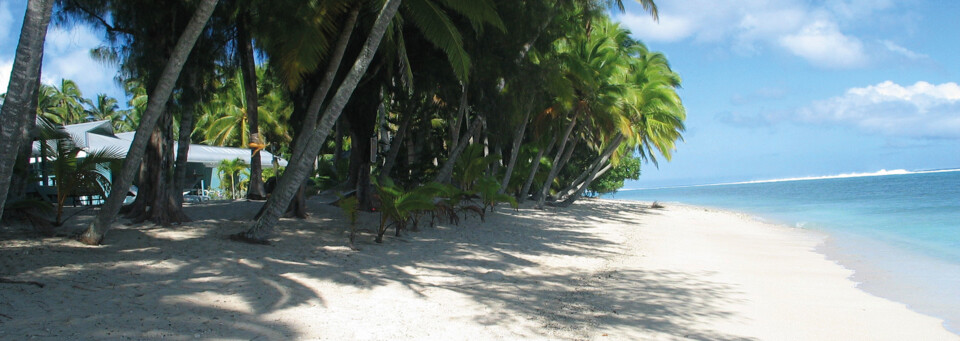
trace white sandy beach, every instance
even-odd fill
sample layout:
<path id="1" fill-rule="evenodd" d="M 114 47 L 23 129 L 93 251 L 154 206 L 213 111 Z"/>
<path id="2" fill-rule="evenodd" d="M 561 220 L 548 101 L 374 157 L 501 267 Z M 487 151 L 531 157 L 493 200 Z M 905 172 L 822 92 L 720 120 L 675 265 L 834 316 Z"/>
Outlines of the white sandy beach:
<path id="1" fill-rule="evenodd" d="M 347 226 L 338 208 L 311 201 L 309 220 L 284 220 L 272 246 L 241 244 L 226 238 L 244 228 L 261 203 L 231 202 L 192 205 L 186 211 L 196 222 L 171 228 L 119 225 L 108 234 L 104 246 L 90 247 L 62 238 L 38 238 L 13 226 L 0 231 L 0 278 L 42 282 L 45 286 L 0 283 L 0 339 L 236 339 L 278 340 L 289 339 L 370 340 L 403 339 L 462 340 L 514 339 L 615 340 L 703 339 L 712 340 L 959 340 L 934 318 L 910 311 L 905 305 L 864 293 L 849 278 L 852 273 L 815 251 L 824 237 L 811 232 L 761 223 L 738 214 L 681 206 L 653 210 L 640 203 L 585 199 L 569 208 L 540 211 L 526 207 L 516 212 L 502 205 L 482 223 L 473 215 L 459 225 L 421 226 L 419 232 L 406 231 L 397 239 L 390 229 L 383 244 L 375 244 L 370 233 L 360 234 L 357 252 L 346 247 Z M 374 229 L 380 216 L 363 213 L 359 226 Z M 81 227 L 90 214 L 75 217 L 72 223 Z"/>

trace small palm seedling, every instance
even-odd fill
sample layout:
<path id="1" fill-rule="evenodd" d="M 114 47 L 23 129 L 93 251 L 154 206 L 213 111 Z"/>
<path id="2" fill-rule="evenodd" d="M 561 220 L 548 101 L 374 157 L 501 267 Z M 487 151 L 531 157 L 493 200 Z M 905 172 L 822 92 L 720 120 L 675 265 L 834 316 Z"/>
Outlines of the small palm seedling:
<path id="1" fill-rule="evenodd" d="M 476 190 L 480 197 L 482 202 L 482 207 L 483 215 L 481 215 L 482 221 L 487 208 L 490 208 L 491 212 L 493 211 L 496 204 L 500 202 L 508 202 L 514 209 L 518 209 L 518 202 L 514 197 L 503 193 L 499 193 L 500 183 L 494 178 L 490 176 L 486 176 L 479 179 L 476 186 Z"/>
<path id="2" fill-rule="evenodd" d="M 350 224 L 349 244 L 351 249 L 356 250 L 355 243 L 356 227 L 356 223 L 358 219 L 359 206 L 359 202 L 356 196 L 342 197 L 342 195 L 338 201 L 339 206 L 348 220 Z"/>
<path id="3" fill-rule="evenodd" d="M 435 205 L 432 198 L 431 189 L 422 189 L 423 187 L 415 190 L 407 191 L 398 186 L 388 177 L 375 184 L 380 197 L 381 203 L 380 212 L 382 217 L 375 242 L 382 243 L 384 233 L 391 224 L 396 228 L 396 236 L 399 236 L 400 230 L 404 229 L 411 220 L 416 212 L 422 212 L 434 209 Z"/>
<path id="4" fill-rule="evenodd" d="M 110 149 L 105 149 L 87 152 L 81 157 L 84 150 L 76 145 L 71 138 L 62 138 L 56 141 L 56 147 L 52 154 L 53 158 L 53 174 L 56 180 L 57 198 L 56 218 L 54 225 L 61 226 L 65 221 L 62 217 L 64 204 L 68 197 L 76 197 L 80 195 L 106 197 L 110 182 L 105 174 L 109 172 L 108 166 L 111 162 L 122 159 L 121 152 Z"/>

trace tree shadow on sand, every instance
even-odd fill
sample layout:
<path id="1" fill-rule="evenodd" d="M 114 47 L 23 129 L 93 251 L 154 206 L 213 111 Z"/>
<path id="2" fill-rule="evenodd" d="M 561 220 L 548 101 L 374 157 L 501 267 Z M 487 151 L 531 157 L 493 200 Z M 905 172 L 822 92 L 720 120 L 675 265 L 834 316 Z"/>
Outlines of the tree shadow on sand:
<path id="1" fill-rule="evenodd" d="M 511 215 L 509 226 L 489 223 L 468 227 L 443 225 L 433 228 L 421 225 L 421 232 L 386 239 L 385 244 L 373 244 L 370 233 L 359 236 L 361 252 L 346 248 L 348 226 L 337 208 L 310 202 L 311 219 L 283 221 L 272 246 L 252 245 L 228 241 L 228 236 L 247 226 L 261 203 L 234 202 L 187 206 L 187 215 L 206 218 L 182 227 L 161 228 L 150 225 L 119 226 L 106 238 L 110 245 L 89 248 L 57 237 L 29 243 L 17 235 L 0 242 L 0 277 L 44 282 L 45 288 L 0 283 L 0 339 L 13 336 L 85 339 L 110 338 L 193 338 L 198 337 L 288 339 L 302 336 L 293 323 L 267 316 L 288 308 L 308 306 L 326 309 L 319 283 L 331 282 L 364 290 L 399 283 L 426 297 L 434 290 L 447 290 L 466 295 L 478 303 L 495 308 L 496 313 L 475 318 L 481 324 L 509 323 L 513 319 L 537 320 L 538 327 L 529 333 L 554 338 L 587 338 L 600 325 L 606 330 L 643 328 L 652 332 L 697 339 L 738 339 L 698 328 L 691 318 L 727 318 L 731 314 L 718 308 L 733 289 L 703 280 L 701 274 L 607 270 L 599 273 L 553 273 L 527 274 L 524 270 L 538 267 L 535 257 L 615 257 L 619 246 L 591 232 L 593 223 L 642 224 L 622 217 L 617 205 L 576 205 L 547 214 L 527 208 L 519 212 L 500 207 L 494 215 Z M 376 214 L 362 214 L 361 227 L 375 226 L 380 216 Z M 240 306 L 223 304 L 227 298 L 242 297 Z M 77 227 L 89 220 L 89 216 L 77 218 Z"/>

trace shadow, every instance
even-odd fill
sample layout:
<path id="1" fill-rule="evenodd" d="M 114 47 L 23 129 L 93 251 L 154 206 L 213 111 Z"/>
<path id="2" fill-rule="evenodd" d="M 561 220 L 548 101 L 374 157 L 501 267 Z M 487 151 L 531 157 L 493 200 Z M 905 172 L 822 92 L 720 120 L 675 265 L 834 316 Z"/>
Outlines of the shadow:
<path id="1" fill-rule="evenodd" d="M 539 337 L 584 339 L 597 336 L 591 333 L 600 326 L 610 330 L 639 328 L 676 337 L 718 340 L 740 339 L 698 328 L 692 318 L 728 318 L 730 313 L 719 308 L 733 289 L 704 280 L 702 274 L 636 271 L 612 269 L 594 273 L 530 270 L 543 268 L 537 257 L 586 257 L 605 259 L 617 256 L 626 247 L 594 233 L 599 223 L 639 225 L 643 222 L 625 218 L 624 208 L 636 214 L 659 214 L 638 206 L 599 202 L 541 211 L 526 207 L 516 211 L 503 206 L 488 215 L 487 224 L 472 224 L 480 219 L 470 215 L 461 225 L 420 226 L 420 232 L 403 231 L 401 237 L 387 237 L 382 245 L 373 243 L 373 231 L 379 222 L 379 213 L 362 213 L 357 227 L 370 231 L 358 234 L 358 252 L 347 247 L 348 226 L 339 208 L 308 200 L 309 219 L 282 219 L 272 246 L 254 245 L 229 241 L 228 236 L 250 226 L 249 218 L 263 203 L 235 201 L 185 205 L 186 214 L 195 220 L 188 225 L 163 228 L 148 224 L 128 226 L 117 224 L 107 236 L 105 246 L 89 247 L 61 238 L 30 239 L 28 231 L 7 227 L 0 231 L 6 238 L 0 242 L 0 277 L 43 282 L 46 287 L 0 284 L 0 338 L 21 337 L 84 339 L 119 338 L 195 338 L 290 339 L 306 337 L 293 319 L 274 317 L 286 309 L 308 307 L 326 309 L 323 285 L 350 286 L 364 291 L 397 283 L 427 299 L 436 290 L 455 292 L 491 308 L 494 313 L 475 316 L 475 323 L 492 326 L 516 320 L 537 321 L 528 332 Z M 74 217 L 74 228 L 86 226 L 95 211 Z"/>

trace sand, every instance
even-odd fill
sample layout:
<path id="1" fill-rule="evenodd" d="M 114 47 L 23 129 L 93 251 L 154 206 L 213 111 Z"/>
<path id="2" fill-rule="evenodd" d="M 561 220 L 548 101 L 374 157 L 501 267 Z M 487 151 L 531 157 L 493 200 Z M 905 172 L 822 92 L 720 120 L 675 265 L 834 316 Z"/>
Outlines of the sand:
<path id="1" fill-rule="evenodd" d="M 167 229 L 151 225 L 118 226 L 107 235 L 106 246 L 90 247 L 62 238 L 40 238 L 15 225 L 0 229 L 0 278 L 39 282 L 45 285 L 0 283 L 0 339 L 208 339 L 273 340 L 296 339 L 360 340 L 412 339 L 453 340 L 527 339 L 588 340 L 662 340 L 689 339 L 728 340 L 959 340 L 934 318 L 911 311 L 904 305 L 865 293 L 850 279 L 852 273 L 815 250 L 825 237 L 807 231 L 765 224 L 733 213 L 677 205 L 649 210 L 646 204 L 588 199 L 568 208 L 533 209 L 526 205 L 518 211 L 501 206 L 483 222 L 472 215 L 459 224 L 421 225 L 418 232 L 404 231 L 400 237 L 387 236 L 384 244 L 374 244 L 371 232 L 360 233 L 357 252 L 346 246 L 347 226 L 338 208 L 311 201 L 308 220 L 283 220 L 272 246 L 251 245 L 229 241 L 227 235 L 241 231 L 261 203 L 237 201 L 189 205 L 187 212 L 196 222 Z M 360 227 L 375 229 L 379 214 L 361 214 Z M 91 215 L 83 213 L 71 221 L 78 229 Z"/>

